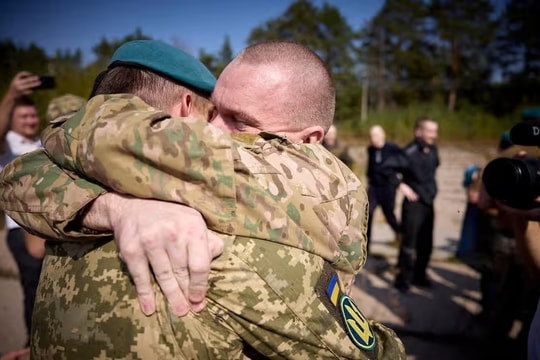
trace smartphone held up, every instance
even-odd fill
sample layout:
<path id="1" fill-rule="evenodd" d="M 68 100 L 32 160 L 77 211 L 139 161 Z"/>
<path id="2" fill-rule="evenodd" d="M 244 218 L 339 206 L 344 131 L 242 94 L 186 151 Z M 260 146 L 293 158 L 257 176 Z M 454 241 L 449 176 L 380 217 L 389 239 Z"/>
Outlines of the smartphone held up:
<path id="1" fill-rule="evenodd" d="M 39 75 L 39 80 L 42 83 L 33 89 L 35 90 L 54 89 L 56 85 L 54 76 L 46 75 Z"/>

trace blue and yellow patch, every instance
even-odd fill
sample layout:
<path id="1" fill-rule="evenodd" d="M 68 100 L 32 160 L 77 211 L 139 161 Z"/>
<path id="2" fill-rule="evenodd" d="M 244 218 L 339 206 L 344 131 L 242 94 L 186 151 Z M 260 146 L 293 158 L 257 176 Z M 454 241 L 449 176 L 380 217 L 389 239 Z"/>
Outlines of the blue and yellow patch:
<path id="1" fill-rule="evenodd" d="M 340 312 L 345 325 L 346 332 L 354 344 L 361 350 L 371 350 L 375 349 L 377 345 L 376 338 L 368 322 L 354 302 L 349 296 L 342 293 L 337 279 L 337 275 L 333 274 L 328 284 L 326 292 L 332 304 L 338 308 Z"/>

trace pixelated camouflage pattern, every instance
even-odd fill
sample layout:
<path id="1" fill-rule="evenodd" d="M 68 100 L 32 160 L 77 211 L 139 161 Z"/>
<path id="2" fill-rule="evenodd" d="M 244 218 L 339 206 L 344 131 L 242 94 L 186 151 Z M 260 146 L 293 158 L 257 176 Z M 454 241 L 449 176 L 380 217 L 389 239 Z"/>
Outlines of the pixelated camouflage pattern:
<path id="1" fill-rule="evenodd" d="M 284 246 L 274 242 L 230 236 L 225 236 L 225 253 L 212 263 L 206 309 L 199 314 L 191 313 L 181 318 L 174 315 L 156 285 L 156 312 L 150 316 L 144 316 L 138 307 L 135 291 L 119 257 L 114 241 L 93 245 L 49 246 L 37 298 L 32 330 L 32 359 L 244 359 L 243 342 L 247 343 L 260 354 L 256 358 L 285 359 L 405 359 L 403 346 L 392 331 L 379 324 L 371 323 L 377 337 L 378 346 L 375 350 L 362 352 L 351 343 L 337 319 L 331 315 L 314 289 L 325 262 L 321 258 L 296 248 Z"/>
<path id="2" fill-rule="evenodd" d="M 71 94 L 66 94 L 61 96 L 57 97 L 50 101 L 46 113 L 46 117 L 48 121 L 51 121 L 59 117 L 59 116 L 71 114 L 77 112 L 85 104 L 86 100 L 81 97 Z"/>
<path id="3" fill-rule="evenodd" d="M 317 247 L 328 242 L 315 243 L 310 237 L 317 230 L 328 236 L 335 233 L 346 220 L 330 221 L 335 215 L 325 207 L 312 211 L 305 221 L 302 210 L 316 202 L 328 201 L 330 197 L 322 194 L 332 181 L 321 181 L 332 172 L 322 171 L 313 176 L 313 185 L 302 182 L 296 177 L 314 163 L 308 161 L 306 166 L 279 167 L 279 157 L 265 161 L 263 155 L 273 156 L 296 147 L 283 139 L 274 137 L 266 142 L 259 138 L 243 138 L 253 143 L 241 147 L 212 130 L 202 136 L 219 137 L 217 142 L 233 155 L 236 171 L 230 189 L 237 185 L 239 190 L 224 202 L 225 209 L 233 208 L 232 216 L 246 214 L 240 217 L 240 225 L 232 223 L 231 214 L 211 206 L 206 206 L 206 218 L 212 217 L 216 227 L 231 233 L 245 225 L 244 236 L 229 237 L 234 244 L 227 244 L 225 254 L 212 264 L 211 285 L 208 297 L 209 307 L 200 315 L 191 314 L 180 319 L 170 314 L 164 299 L 158 300 L 160 307 L 155 315 L 146 318 L 139 310 L 134 290 L 122 268 L 114 242 L 107 242 L 103 246 L 75 244 L 48 246 L 55 251 L 46 257 L 36 308 L 33 353 L 34 358 L 242 358 L 242 340 L 270 358 L 376 358 L 395 359 L 404 358 L 403 346 L 392 331 L 379 324 L 371 323 L 379 344 L 376 351 L 364 353 L 353 346 L 335 318 L 330 315 L 314 291 L 324 261 L 319 256 Z M 148 178 L 157 179 L 151 190 L 160 196 L 182 196 L 177 192 L 161 188 L 171 184 L 169 177 L 160 175 L 160 154 L 157 150 L 151 163 L 155 167 L 145 173 L 144 165 L 138 174 L 124 173 L 125 177 L 154 184 Z M 324 254 L 339 259 L 333 263 L 345 273 L 359 269 L 364 260 L 362 244 L 359 261 L 341 249 L 355 248 L 345 241 Z M 166 161 L 176 172 L 183 162 L 176 141 L 185 137 L 175 133 L 171 124 L 171 136 L 143 143 L 148 146 L 152 157 L 152 146 L 162 146 L 163 139 L 173 141 L 164 148 L 176 154 L 176 162 Z M 66 142 L 54 140 L 54 130 L 46 135 L 47 142 L 52 141 L 51 153 L 60 155 L 79 141 L 73 134 L 75 126 L 67 129 Z M 230 169 L 222 170 L 215 161 L 206 169 L 197 149 L 190 154 L 199 170 L 219 169 L 210 184 L 226 183 Z M 335 163 L 331 157 L 317 155 L 318 147 L 299 147 L 302 161 L 318 159 L 323 168 Z M 365 209 L 357 210 L 350 205 L 349 227 L 356 225 L 361 233 L 355 240 L 363 244 Z M 292 199 L 280 193 L 294 190 L 299 192 L 302 207 L 288 206 L 285 213 L 294 219 L 289 221 L 279 212 L 272 218 L 277 205 L 293 203 Z M 355 206 L 365 207 L 365 196 L 358 180 L 352 180 L 343 196 L 357 199 Z M 137 104 L 141 108 L 153 112 L 150 128 L 168 119 L 167 115 Z M 82 171 L 87 165 L 68 155 L 61 164 Z M 26 179 L 13 185 L 11 192 L 21 195 L 32 183 Z M 210 186 L 194 171 L 184 171 L 181 175 L 200 182 L 203 188 Z M 321 227 L 306 226 L 309 232 L 299 229 L 309 220 L 322 221 L 326 223 Z M 202 147 L 195 136 L 188 133 L 191 146 Z M 11 181 L 21 169 L 16 167 L 5 182 L 12 185 Z M 337 186 L 329 189 L 334 197 L 341 194 Z M 278 180 L 276 189 L 266 177 L 272 176 Z M 229 186 L 216 186 L 226 197 Z M 334 174 L 347 174 L 338 164 Z M 79 114 L 69 121 L 81 122 L 84 118 Z M 90 301 L 99 293 L 103 303 Z M 345 206 L 346 199 L 328 205 Z M 251 208 L 259 204 L 264 205 L 259 213 Z M 172 200 L 186 203 L 195 200 L 180 198 Z M 132 107 L 122 105 L 117 115 Z M 107 109 L 98 108 L 97 114 L 107 114 Z M 342 230 L 350 239 L 352 230 Z M 202 154 L 213 153 L 205 147 Z M 260 213 L 265 221 L 256 220 Z M 54 205 L 49 203 L 47 214 Z M 260 241 L 252 238 L 272 240 Z"/>

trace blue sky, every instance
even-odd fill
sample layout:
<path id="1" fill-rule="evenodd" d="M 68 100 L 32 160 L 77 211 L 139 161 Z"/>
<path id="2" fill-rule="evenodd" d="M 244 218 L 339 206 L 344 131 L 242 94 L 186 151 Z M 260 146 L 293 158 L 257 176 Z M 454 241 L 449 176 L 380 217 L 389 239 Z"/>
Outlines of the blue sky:
<path id="1" fill-rule="evenodd" d="M 216 53 L 224 42 L 225 34 L 229 36 L 235 53 L 243 48 L 251 30 L 261 24 L 282 14 L 293 1 L 289 0 L 175 0 L 51 0 L 2 0 L 0 4 L 0 39 L 12 38 L 17 44 L 26 45 L 32 42 L 45 49 L 48 54 L 53 54 L 56 49 L 83 49 L 84 63 L 92 60 L 91 48 L 103 37 L 110 39 L 121 38 L 139 27 L 146 34 L 155 39 L 180 46 L 196 56 L 201 48 L 210 53 Z M 358 29 L 374 16 L 383 4 L 383 0 L 327 0 L 326 2 L 337 7 L 353 29 Z M 314 4 L 320 6 L 324 0 L 313 0 Z"/>

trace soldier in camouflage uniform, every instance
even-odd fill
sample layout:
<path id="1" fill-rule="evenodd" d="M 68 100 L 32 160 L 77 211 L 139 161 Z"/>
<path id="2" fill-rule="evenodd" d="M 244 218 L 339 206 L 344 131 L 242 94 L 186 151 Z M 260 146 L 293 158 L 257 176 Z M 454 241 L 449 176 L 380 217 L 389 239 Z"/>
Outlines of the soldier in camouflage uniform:
<path id="1" fill-rule="evenodd" d="M 34 340 L 43 355 L 63 357 L 162 358 L 241 358 L 244 342 L 261 354 L 274 358 L 404 358 L 403 347 L 392 331 L 376 323 L 368 323 L 346 293 L 365 259 L 365 193 L 357 178 L 345 167 L 319 145 L 295 145 L 282 137 L 267 133 L 229 136 L 199 120 L 172 117 L 149 106 L 134 95 L 95 96 L 83 110 L 68 120 L 59 121 L 43 135 L 44 143 L 49 154 L 63 167 L 108 185 L 115 191 L 187 204 L 201 211 L 210 228 L 224 237 L 227 246 L 224 254 L 213 262 L 207 310 L 178 319 L 161 300 L 155 315 L 147 317 L 137 310 L 136 294 L 123 270 L 115 244 L 107 238 L 95 244 L 56 247 L 52 266 L 62 271 L 51 271 L 43 291 L 56 293 L 36 314 L 36 318 L 53 314 L 52 320 L 36 333 Z M 44 163 L 43 154 L 36 154 L 21 159 L 4 173 L 7 186 L 30 188 L 39 200 L 42 190 L 35 186 L 36 175 L 28 173 L 29 164 Z M 23 223 L 34 215 L 24 205 L 16 212 Z M 3 191 L 4 206 L 14 207 L 9 189 Z M 48 186 L 47 192 L 70 181 L 64 179 Z M 102 193 L 96 188 L 86 187 L 87 193 Z M 65 205 L 56 197 L 57 209 Z M 100 302 L 89 301 L 99 293 Z"/>

